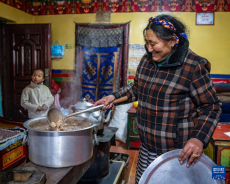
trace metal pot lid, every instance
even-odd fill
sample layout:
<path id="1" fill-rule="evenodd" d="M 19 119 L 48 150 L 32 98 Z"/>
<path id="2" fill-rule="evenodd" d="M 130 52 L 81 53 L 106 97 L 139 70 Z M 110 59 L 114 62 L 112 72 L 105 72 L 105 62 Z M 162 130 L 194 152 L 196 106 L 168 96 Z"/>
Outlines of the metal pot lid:
<path id="1" fill-rule="evenodd" d="M 86 109 L 93 106 L 93 104 L 86 101 L 86 98 L 83 98 L 83 101 L 78 103 L 74 105 L 75 108 L 80 109 Z"/>
<path id="2" fill-rule="evenodd" d="M 187 160 L 181 165 L 178 160 L 178 158 L 182 149 L 178 149 L 176 150 L 170 151 L 160 156 L 149 165 L 143 174 L 139 182 L 139 184 L 169 184 L 167 183 L 176 184 L 225 184 L 224 180 L 213 180 L 212 177 L 212 167 L 217 165 L 211 160 L 211 159 L 204 154 L 201 155 L 194 165 L 189 167 L 190 168 L 186 168 Z"/>

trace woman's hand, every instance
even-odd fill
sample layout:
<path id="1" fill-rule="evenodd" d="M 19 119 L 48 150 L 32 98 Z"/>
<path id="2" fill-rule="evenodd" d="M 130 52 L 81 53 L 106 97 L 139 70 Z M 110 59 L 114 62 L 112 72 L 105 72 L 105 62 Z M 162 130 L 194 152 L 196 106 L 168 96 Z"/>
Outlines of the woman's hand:
<path id="1" fill-rule="evenodd" d="M 181 164 L 188 158 L 189 158 L 189 159 L 186 166 L 189 167 L 192 163 L 192 166 L 196 162 L 203 152 L 203 143 L 199 140 L 195 138 L 190 138 L 192 139 L 189 139 L 182 151 L 178 159 Z"/>
<path id="2" fill-rule="evenodd" d="M 39 106 L 37 109 L 37 111 L 42 111 L 42 107 Z"/>
<path id="3" fill-rule="evenodd" d="M 109 96 L 104 97 L 101 99 L 95 102 L 94 106 L 95 106 L 99 105 L 104 104 L 103 110 L 111 108 L 113 105 L 113 103 L 110 103 L 115 100 L 115 97 L 113 95 L 109 95 Z"/>
<path id="4" fill-rule="evenodd" d="M 42 106 L 42 110 L 47 110 L 48 108 L 44 103 Z"/>

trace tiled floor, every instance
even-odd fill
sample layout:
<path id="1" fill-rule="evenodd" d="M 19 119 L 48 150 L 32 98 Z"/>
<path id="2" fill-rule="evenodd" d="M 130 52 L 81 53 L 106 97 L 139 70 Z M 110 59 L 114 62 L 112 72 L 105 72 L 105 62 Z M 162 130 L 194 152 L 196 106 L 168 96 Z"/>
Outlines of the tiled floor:
<path id="1" fill-rule="evenodd" d="M 129 155 L 129 164 L 127 169 L 126 167 L 124 171 L 124 175 L 125 183 L 128 184 L 134 184 L 135 182 L 136 167 L 137 163 L 138 155 L 139 151 L 137 150 L 127 150 L 126 148 L 126 144 L 119 141 L 116 141 L 116 146 L 111 146 L 110 152 L 115 152 L 127 154 Z"/>

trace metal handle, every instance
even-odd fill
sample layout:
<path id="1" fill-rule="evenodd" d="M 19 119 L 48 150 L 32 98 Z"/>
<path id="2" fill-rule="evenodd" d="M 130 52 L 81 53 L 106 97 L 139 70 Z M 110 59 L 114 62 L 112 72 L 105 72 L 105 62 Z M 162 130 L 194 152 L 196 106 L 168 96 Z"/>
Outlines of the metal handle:
<path id="1" fill-rule="evenodd" d="M 116 104 L 124 102 L 128 100 L 128 98 L 129 97 L 125 96 L 114 100 L 113 103 L 114 104 Z"/>
<path id="2" fill-rule="evenodd" d="M 81 111 L 70 114 L 65 116 L 64 119 L 64 120 L 69 117 L 83 113 L 91 111 L 94 111 L 99 109 L 103 107 L 105 105 L 103 104 L 101 105 L 95 106 Z M 123 102 L 128 100 L 128 98 L 129 97 L 125 96 L 123 97 L 122 97 L 118 99 L 116 99 L 110 103 L 112 103 L 115 104 Z"/>
<path id="3" fill-rule="evenodd" d="M 49 68 L 45 68 L 45 77 L 44 75 L 45 79 L 45 85 L 49 87 L 50 87 L 50 83 L 49 79 L 50 75 L 50 69 Z"/>
<path id="4" fill-rule="evenodd" d="M 98 134 L 94 133 L 94 137 L 95 139 L 96 145 L 99 145 L 99 141 L 98 140 L 97 135 Z"/>
<path id="5" fill-rule="evenodd" d="M 98 110 L 99 109 L 103 107 L 105 105 L 101 104 L 103 105 L 100 105 L 86 109 L 81 111 L 70 114 L 65 116 L 64 119 L 68 118 L 69 117 L 83 113 L 90 111 Z"/>
<path id="6" fill-rule="evenodd" d="M 28 130 L 26 130 L 25 135 L 23 139 L 22 144 L 24 146 L 26 146 L 26 143 L 28 145 L 29 144 L 28 141 L 28 135 L 27 137 Z"/>
<path id="7" fill-rule="evenodd" d="M 74 105 L 70 105 L 68 109 L 69 114 L 73 113 L 73 107 L 74 109 L 74 113 L 76 110 Z"/>

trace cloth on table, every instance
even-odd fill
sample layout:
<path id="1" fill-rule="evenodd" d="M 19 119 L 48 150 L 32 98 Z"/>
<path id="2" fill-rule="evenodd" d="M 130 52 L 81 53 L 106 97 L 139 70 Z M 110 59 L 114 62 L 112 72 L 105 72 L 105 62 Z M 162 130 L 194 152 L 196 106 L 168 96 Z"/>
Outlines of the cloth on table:
<path id="1" fill-rule="evenodd" d="M 60 109 L 61 109 L 61 106 L 59 100 L 59 96 L 60 98 L 59 94 L 61 91 L 61 90 L 58 84 L 52 79 L 51 92 L 54 97 L 54 101 L 52 105 L 52 107 L 54 107 Z"/>
<path id="2" fill-rule="evenodd" d="M 230 103 L 230 96 L 221 95 L 217 94 L 218 97 L 222 103 Z"/>
<path id="3" fill-rule="evenodd" d="M 221 106 L 222 110 L 222 113 L 220 117 L 220 122 L 229 122 L 230 124 L 230 103 L 222 103 L 222 108 Z M 230 96 L 229 97 L 230 99 Z"/>
<path id="4" fill-rule="evenodd" d="M 224 92 L 222 93 L 217 93 L 218 98 L 219 98 L 222 103 L 230 103 L 230 92 Z"/>
<path id="5" fill-rule="evenodd" d="M 0 128 L 0 151 L 4 149 L 10 145 L 14 143 L 15 143 L 21 139 L 23 139 L 26 133 L 24 129 L 22 128 L 8 129 L 4 129 Z"/>
<path id="6" fill-rule="evenodd" d="M 117 127 L 118 129 L 116 133 L 116 139 L 125 143 L 126 143 L 127 133 L 127 122 L 128 112 L 127 114 L 128 109 L 132 106 L 132 103 L 127 103 L 129 104 L 119 105 L 115 107 L 115 111 L 111 121 L 109 124 L 109 127 Z"/>
<path id="7" fill-rule="evenodd" d="M 215 83 L 214 86 L 215 89 L 217 93 L 219 93 L 230 92 L 230 83 L 218 83 L 220 84 Z"/>

